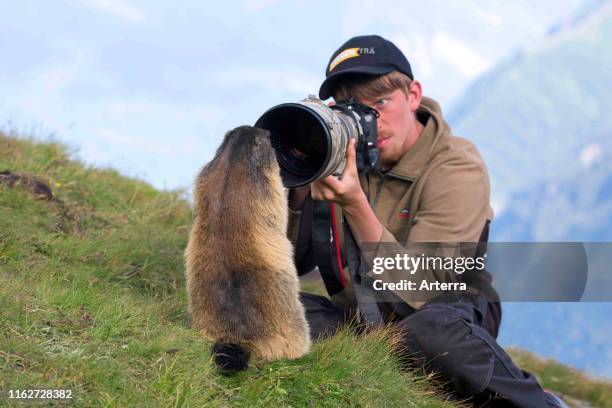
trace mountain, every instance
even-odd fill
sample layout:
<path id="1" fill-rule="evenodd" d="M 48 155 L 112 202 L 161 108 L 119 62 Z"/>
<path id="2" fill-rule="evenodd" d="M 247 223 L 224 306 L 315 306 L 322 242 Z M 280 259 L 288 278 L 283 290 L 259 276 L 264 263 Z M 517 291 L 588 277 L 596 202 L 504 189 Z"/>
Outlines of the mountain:
<path id="1" fill-rule="evenodd" d="M 456 134 L 466 136 L 476 143 L 488 164 L 492 180 L 493 192 L 501 209 L 508 205 L 511 194 L 541 187 L 543 182 L 564 181 L 582 171 L 596 173 L 610 171 L 610 166 L 595 166 L 609 160 L 612 152 L 612 100 L 612 49 L 609 45 L 612 35 L 612 2 L 607 1 L 592 7 L 587 15 L 555 29 L 541 44 L 517 53 L 475 81 L 453 107 L 447 116 Z"/>
<path id="2" fill-rule="evenodd" d="M 485 159 L 491 176 L 493 204 L 496 214 L 491 231 L 491 241 L 506 242 L 542 242 L 549 241 L 612 242 L 612 19 L 612 1 L 591 2 L 575 15 L 551 28 L 547 37 L 540 43 L 517 53 L 478 78 L 450 110 L 447 117 L 455 133 L 466 137 L 475 142 Z M 500 340 L 501 344 L 515 344 L 588 370 L 598 375 L 612 377 L 612 348 L 604 333 L 612 332 L 612 303 L 506 303 Z M 612 244 L 600 244 L 597 258 L 589 258 L 589 281 L 592 288 L 612 302 L 612 283 L 610 272 Z M 543 285 L 548 283 L 534 280 L 534 284 Z M 552 347 L 550 339 L 556 339 Z"/>

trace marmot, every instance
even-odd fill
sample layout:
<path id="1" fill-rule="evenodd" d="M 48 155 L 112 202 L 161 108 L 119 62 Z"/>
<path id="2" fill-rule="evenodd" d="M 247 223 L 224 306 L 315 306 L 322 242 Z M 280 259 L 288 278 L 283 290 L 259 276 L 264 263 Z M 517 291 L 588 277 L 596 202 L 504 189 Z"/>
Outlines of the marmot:
<path id="1" fill-rule="evenodd" d="M 192 327 L 214 342 L 213 355 L 219 367 L 226 370 L 246 369 L 250 353 L 266 360 L 301 357 L 308 352 L 310 345 L 309 329 L 298 293 L 299 283 L 293 259 L 293 246 L 286 236 L 288 215 L 287 204 L 287 193 L 283 187 L 278 164 L 266 130 L 247 126 L 242 126 L 228 132 L 212 161 L 203 168 L 196 179 L 194 198 L 194 220 L 185 252 L 187 289 Z"/>

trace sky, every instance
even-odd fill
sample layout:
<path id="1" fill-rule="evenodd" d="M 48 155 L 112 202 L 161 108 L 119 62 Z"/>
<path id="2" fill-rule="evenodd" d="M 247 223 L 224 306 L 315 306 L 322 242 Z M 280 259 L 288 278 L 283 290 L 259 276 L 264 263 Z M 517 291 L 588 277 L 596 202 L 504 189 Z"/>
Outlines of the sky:
<path id="1" fill-rule="evenodd" d="M 76 157 L 95 166 L 111 166 L 130 176 L 138 177 L 161 189 L 189 189 L 199 169 L 211 159 L 226 132 L 237 126 L 254 123 L 266 109 L 280 103 L 297 101 L 317 92 L 331 54 L 352 35 L 379 34 L 395 42 L 410 60 L 416 78 L 422 82 L 425 94 L 439 100 L 446 111 L 474 79 L 517 51 L 541 40 L 552 25 L 579 9 L 586 0 L 493 2 L 489 1 L 301 1 L 255 0 L 215 2 L 187 1 L 95 0 L 19 1 L 0 0 L 0 96 L 0 130 L 46 140 L 51 139 L 69 144 Z"/>

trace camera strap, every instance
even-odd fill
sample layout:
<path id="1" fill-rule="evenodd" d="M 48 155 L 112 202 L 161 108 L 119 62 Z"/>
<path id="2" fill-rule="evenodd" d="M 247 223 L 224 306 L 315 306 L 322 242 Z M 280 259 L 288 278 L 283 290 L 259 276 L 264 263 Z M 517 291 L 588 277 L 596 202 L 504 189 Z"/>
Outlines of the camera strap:
<path id="1" fill-rule="evenodd" d="M 334 214 L 332 203 L 313 201 L 313 221 L 312 236 L 313 254 L 315 259 L 328 294 L 332 296 L 343 290 L 346 286 L 346 279 L 343 268 L 338 237 L 338 231 Z"/>
<path id="2" fill-rule="evenodd" d="M 344 232 L 346 247 L 346 255 L 352 282 L 354 292 L 358 307 L 357 315 L 359 322 L 368 325 L 378 325 L 383 323 L 383 319 L 373 289 L 366 284 L 365 276 L 367 272 L 366 264 L 363 259 L 361 252 L 347 223 L 344 223 Z"/>
<path id="3" fill-rule="evenodd" d="M 346 263 L 351 276 L 352 288 L 357 302 L 359 322 L 371 325 L 377 325 L 383 322 L 382 315 L 379 309 L 373 289 L 365 284 L 365 275 L 367 271 L 367 264 L 363 261 L 361 252 L 347 223 L 337 224 L 334 208 L 334 204 L 326 202 L 313 202 L 313 223 L 312 234 L 313 254 L 328 294 L 332 296 L 345 289 L 347 282 L 346 271 L 343 266 L 339 235 L 343 232 L 344 238 Z"/>

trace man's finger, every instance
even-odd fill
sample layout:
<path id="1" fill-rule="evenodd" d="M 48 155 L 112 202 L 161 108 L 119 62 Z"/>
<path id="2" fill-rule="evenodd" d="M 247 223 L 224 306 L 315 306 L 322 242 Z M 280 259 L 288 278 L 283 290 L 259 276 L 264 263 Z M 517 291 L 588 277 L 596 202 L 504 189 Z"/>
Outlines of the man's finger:
<path id="1" fill-rule="evenodd" d="M 311 197 L 316 201 L 328 201 L 332 200 L 336 195 L 334 191 L 327 185 L 329 184 L 324 183 L 324 180 L 320 180 L 313 183 L 311 191 Z"/>
<path id="2" fill-rule="evenodd" d="M 357 174 L 356 161 L 356 153 L 355 146 L 356 140 L 351 138 L 348 145 L 346 155 L 346 161 L 345 168 L 342 174 L 342 178 L 347 174 Z"/>
<path id="3" fill-rule="evenodd" d="M 324 178 L 326 179 L 321 180 L 327 187 L 335 193 L 341 192 L 342 183 L 335 177 L 335 176 L 331 175 Z"/>

